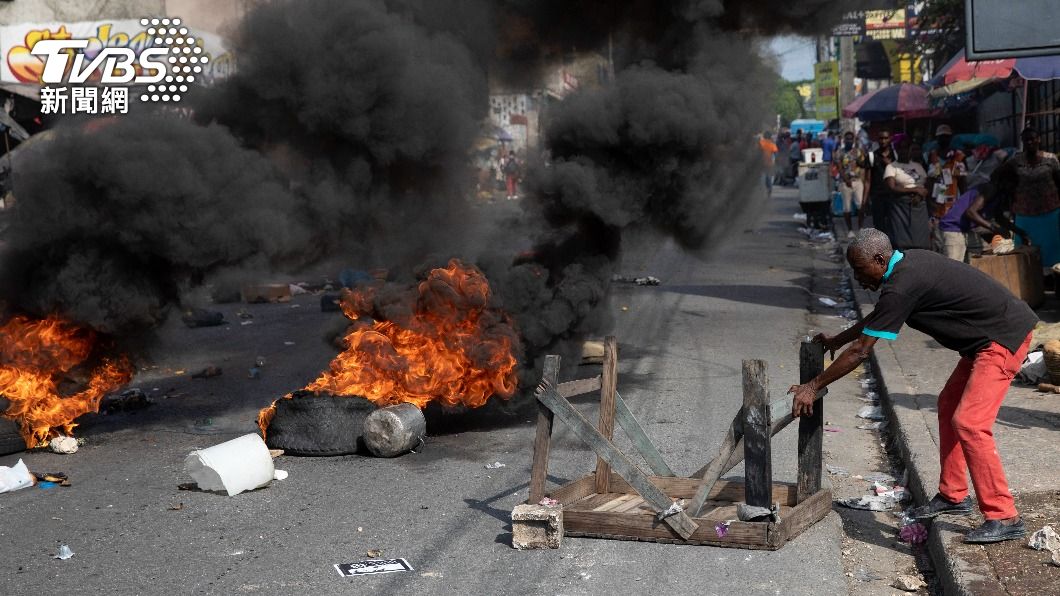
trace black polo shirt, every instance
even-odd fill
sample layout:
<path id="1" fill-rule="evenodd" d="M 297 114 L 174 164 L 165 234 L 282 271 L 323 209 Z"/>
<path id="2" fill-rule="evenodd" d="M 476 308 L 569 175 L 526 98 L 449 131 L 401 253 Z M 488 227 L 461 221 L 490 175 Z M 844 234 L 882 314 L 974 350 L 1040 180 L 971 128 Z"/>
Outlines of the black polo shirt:
<path id="1" fill-rule="evenodd" d="M 906 251 L 894 251 L 882 284 L 879 302 L 865 320 L 863 334 L 890 340 L 896 339 L 903 324 L 928 334 L 944 347 L 957 351 L 963 356 L 971 357 L 991 342 L 996 342 L 1015 354 L 1039 319 L 1028 305 L 1014 296 L 1007 288 L 975 268 L 928 250 L 910 249 Z"/>

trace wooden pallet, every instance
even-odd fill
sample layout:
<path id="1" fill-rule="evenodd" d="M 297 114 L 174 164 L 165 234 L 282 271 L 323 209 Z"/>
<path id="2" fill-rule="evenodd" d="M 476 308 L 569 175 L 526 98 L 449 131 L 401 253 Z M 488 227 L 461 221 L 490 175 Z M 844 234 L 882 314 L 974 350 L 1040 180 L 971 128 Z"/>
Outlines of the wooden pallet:
<path id="1" fill-rule="evenodd" d="M 820 393 L 812 416 L 799 419 L 799 471 L 797 484 L 772 483 L 770 438 L 793 420 L 787 398 L 770 404 L 764 363 L 756 360 L 744 361 L 744 406 L 734 420 L 715 458 L 690 478 L 676 477 L 617 392 L 617 345 L 613 337 L 606 338 L 602 376 L 556 385 L 560 362 L 559 356 L 547 356 L 538 392 L 539 412 L 528 503 L 538 503 L 546 493 L 547 462 L 553 422 L 557 416 L 598 455 L 596 471 L 549 493 L 563 508 L 565 535 L 572 536 L 775 550 L 827 515 L 831 507 L 831 492 L 821 488 L 821 452 L 823 437 L 823 404 Z M 807 342 L 800 349 L 800 381 L 810 380 L 824 368 L 821 346 Z M 600 421 L 596 427 L 566 400 L 571 396 L 596 391 L 601 391 Z M 611 443 L 616 418 L 653 474 L 648 474 Z M 736 503 L 775 508 L 776 516 L 765 521 L 738 521 Z M 721 476 L 746 459 L 744 483 L 720 480 Z"/>

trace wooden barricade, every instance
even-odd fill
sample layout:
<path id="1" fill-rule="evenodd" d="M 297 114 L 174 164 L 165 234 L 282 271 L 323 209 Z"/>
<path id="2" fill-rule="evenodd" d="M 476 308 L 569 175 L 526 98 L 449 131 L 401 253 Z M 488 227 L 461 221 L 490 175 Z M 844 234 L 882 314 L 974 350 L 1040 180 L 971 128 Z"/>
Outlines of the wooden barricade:
<path id="1" fill-rule="evenodd" d="M 831 492 L 821 488 L 824 393 L 818 394 L 813 415 L 799 419 L 798 482 L 794 484 L 772 482 L 771 437 L 793 421 L 789 398 L 770 403 L 765 362 L 758 360 L 743 361 L 743 407 L 730 426 L 717 455 L 690 478 L 676 477 L 625 402 L 617 388 L 617 344 L 614 337 L 606 338 L 602 376 L 559 384 L 560 356 L 546 356 L 542 381 L 537 390 L 538 414 L 528 503 L 537 503 L 548 494 L 563 507 L 565 535 L 775 550 L 824 517 L 831 508 Z M 551 491 L 546 490 L 547 466 L 553 423 L 557 417 L 597 454 L 596 472 Z M 823 371 L 823 350 L 820 345 L 805 341 L 800 348 L 800 382 L 807 381 Z M 601 393 L 600 420 L 596 426 L 568 402 L 568 397 L 596 391 Z M 651 469 L 645 472 L 611 442 L 615 420 Z M 770 510 L 770 514 L 750 521 L 738 520 L 737 502 Z M 742 461 L 746 461 L 744 483 L 719 479 Z"/>

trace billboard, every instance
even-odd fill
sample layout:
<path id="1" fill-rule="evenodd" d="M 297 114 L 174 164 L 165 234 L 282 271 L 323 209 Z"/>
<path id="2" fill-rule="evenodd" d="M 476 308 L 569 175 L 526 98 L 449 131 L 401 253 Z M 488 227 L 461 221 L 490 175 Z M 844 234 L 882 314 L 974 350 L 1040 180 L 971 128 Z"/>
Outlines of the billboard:
<path id="1" fill-rule="evenodd" d="M 826 122 L 838 117 L 839 64 L 835 61 L 819 62 L 815 66 L 816 112 L 817 118 Z"/>
<path id="2" fill-rule="evenodd" d="M 1060 28 L 1056 27 L 1060 19 L 1060 3 L 1056 0 L 966 0 L 966 59 L 971 60 L 1002 59 L 1015 57 L 1060 54 Z"/>

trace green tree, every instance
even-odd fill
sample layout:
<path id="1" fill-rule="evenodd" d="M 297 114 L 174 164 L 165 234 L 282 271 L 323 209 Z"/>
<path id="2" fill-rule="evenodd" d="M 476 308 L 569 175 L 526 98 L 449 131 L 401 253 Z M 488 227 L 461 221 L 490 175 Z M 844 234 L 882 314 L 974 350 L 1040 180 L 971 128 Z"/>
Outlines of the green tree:
<path id="1" fill-rule="evenodd" d="M 935 70 L 939 69 L 958 52 L 964 48 L 966 39 L 964 26 L 965 8 L 965 0 L 927 0 L 917 19 L 917 26 L 914 34 L 903 43 L 903 50 L 911 53 L 929 56 Z"/>
<path id="2" fill-rule="evenodd" d="M 782 125 L 787 126 L 793 120 L 807 117 L 803 98 L 796 89 L 800 86 L 809 83 L 809 81 L 788 81 L 778 76 L 774 102 L 774 112 L 780 115 Z"/>

